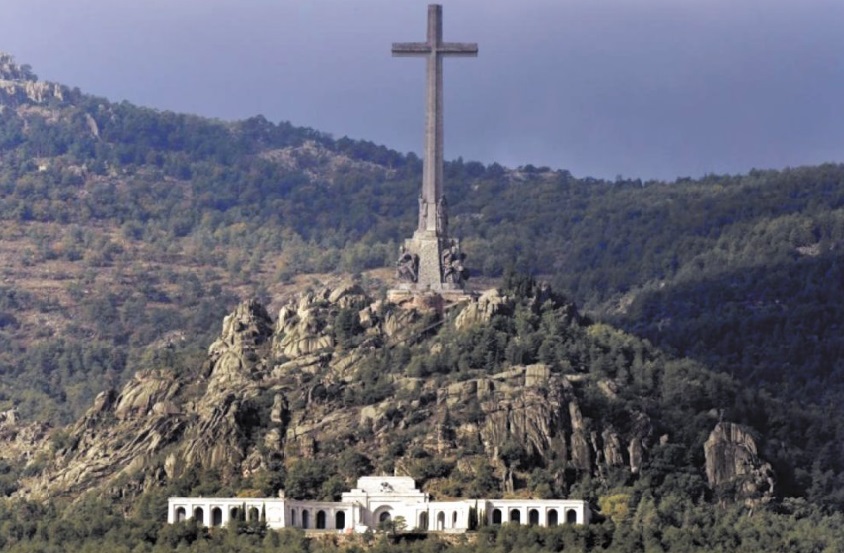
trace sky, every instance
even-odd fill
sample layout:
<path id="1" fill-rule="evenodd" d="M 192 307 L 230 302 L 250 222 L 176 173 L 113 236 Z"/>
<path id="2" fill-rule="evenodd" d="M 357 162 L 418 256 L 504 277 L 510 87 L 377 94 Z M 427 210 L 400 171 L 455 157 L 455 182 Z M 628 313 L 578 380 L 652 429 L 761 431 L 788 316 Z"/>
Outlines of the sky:
<path id="1" fill-rule="evenodd" d="M 844 161 L 844 0 L 443 0 L 444 41 L 479 43 L 479 57 L 445 59 L 445 156 L 515 167 L 528 164 L 568 170 L 579 177 L 663 179 L 746 172 L 753 168 L 779 168 Z M 231 120 L 262 114 L 272 121 L 287 121 L 342 137 L 370 140 L 400 151 L 422 153 L 424 113 L 424 59 L 391 57 L 391 42 L 425 41 L 427 1 L 403 0 L 3 0 L 0 15 L 0 50 L 31 66 L 41 79 L 56 81 L 111 100 Z"/>

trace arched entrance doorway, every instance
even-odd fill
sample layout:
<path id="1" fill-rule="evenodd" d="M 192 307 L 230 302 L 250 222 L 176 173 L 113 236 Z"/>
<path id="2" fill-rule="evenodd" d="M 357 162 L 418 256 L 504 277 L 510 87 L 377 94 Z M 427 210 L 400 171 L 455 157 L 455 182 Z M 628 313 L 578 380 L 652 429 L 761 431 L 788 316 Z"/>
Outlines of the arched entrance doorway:
<path id="1" fill-rule="evenodd" d="M 290 522 L 291 526 L 295 527 L 296 525 L 297 518 L 295 509 L 291 509 L 290 512 Z"/>
<path id="2" fill-rule="evenodd" d="M 509 521 L 512 523 L 516 524 L 520 524 L 520 511 L 517 509 L 511 509 L 510 513 L 510 517 Z"/>
<path id="3" fill-rule="evenodd" d="M 375 510 L 373 514 L 373 520 L 377 527 L 384 528 L 389 525 L 392 519 L 391 508 L 388 506 L 382 506 Z"/>
<path id="4" fill-rule="evenodd" d="M 555 526 L 559 524 L 558 513 L 556 509 L 550 509 L 547 514 L 547 526 Z"/>
<path id="5" fill-rule="evenodd" d="M 303 509 L 302 514 L 302 528 L 304 529 L 308 529 L 310 525 L 310 515 L 309 511 Z"/>
<path id="6" fill-rule="evenodd" d="M 427 512 L 422 512 L 419 516 L 418 529 L 424 531 L 428 530 L 429 523 L 428 514 Z"/>
<path id="7" fill-rule="evenodd" d="M 186 519 L 186 510 L 182 507 L 178 507 L 175 512 L 175 516 L 176 522 L 184 522 Z"/>
<path id="8" fill-rule="evenodd" d="M 204 512 L 202 508 L 198 507 L 194 509 L 194 518 L 199 524 L 203 524 L 204 522 Z"/>
<path id="9" fill-rule="evenodd" d="M 437 516 L 437 530 L 441 531 L 444 530 L 445 526 L 445 516 L 444 512 L 439 512 Z"/>
<path id="10" fill-rule="evenodd" d="M 214 507 L 211 511 L 211 525 L 215 527 L 221 526 L 223 517 L 222 509 L 218 507 Z"/>
<path id="11" fill-rule="evenodd" d="M 259 512 L 257 508 L 255 507 L 251 507 L 248 511 L 248 520 L 251 522 L 258 522 L 259 518 Z"/>
<path id="12" fill-rule="evenodd" d="M 341 530 L 345 529 L 345 520 L 346 516 L 344 511 L 338 511 L 335 515 L 335 529 Z"/>
<path id="13" fill-rule="evenodd" d="M 569 524 L 576 524 L 577 522 L 577 512 L 573 509 L 569 509 L 566 513 L 566 523 Z"/>
<path id="14" fill-rule="evenodd" d="M 539 513 L 537 509 L 530 509 L 528 513 L 528 524 L 531 525 L 538 525 L 539 523 Z"/>
<path id="15" fill-rule="evenodd" d="M 316 515 L 316 529 L 326 529 L 326 514 L 323 510 L 319 510 Z"/>
<path id="16" fill-rule="evenodd" d="M 500 525 L 502 522 L 502 511 L 497 508 L 493 510 L 492 515 L 492 524 L 496 525 Z"/>

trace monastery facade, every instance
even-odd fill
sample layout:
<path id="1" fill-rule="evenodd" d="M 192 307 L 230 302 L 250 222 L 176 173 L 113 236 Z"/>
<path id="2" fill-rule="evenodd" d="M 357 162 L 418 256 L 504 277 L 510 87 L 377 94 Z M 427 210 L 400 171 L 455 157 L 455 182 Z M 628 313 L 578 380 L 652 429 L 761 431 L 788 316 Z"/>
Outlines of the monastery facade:
<path id="1" fill-rule="evenodd" d="M 168 524 L 193 518 L 205 526 L 214 527 L 227 526 L 230 520 L 241 518 L 240 510 L 245 509 L 244 519 L 251 521 L 265 520 L 270 529 L 292 528 L 344 532 L 361 532 L 378 529 L 379 525 L 403 517 L 407 530 L 453 532 L 457 533 L 469 530 L 473 510 L 488 526 L 505 523 L 550 526 L 565 524 L 588 524 L 591 514 L 587 501 L 566 499 L 469 499 L 449 501 L 431 501 L 428 495 L 417 489 L 414 480 L 409 477 L 383 476 L 370 476 L 359 478 L 356 488 L 342 494 L 341 502 L 298 500 L 286 498 L 196 498 L 174 497 L 169 499 Z"/>

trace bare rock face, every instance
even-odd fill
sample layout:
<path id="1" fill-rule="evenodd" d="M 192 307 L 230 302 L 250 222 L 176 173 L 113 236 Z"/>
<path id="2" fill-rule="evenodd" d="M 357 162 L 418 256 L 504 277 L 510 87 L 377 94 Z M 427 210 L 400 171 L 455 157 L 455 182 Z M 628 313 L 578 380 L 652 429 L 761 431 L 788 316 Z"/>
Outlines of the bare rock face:
<path id="1" fill-rule="evenodd" d="M 143 371 L 136 374 L 134 379 L 130 383 L 116 399 L 113 409 L 114 416 L 119 420 L 125 420 L 144 417 L 151 415 L 179 415 L 179 409 L 172 401 L 180 385 L 177 381 L 171 378 L 161 378 L 153 371 Z"/>
<path id="2" fill-rule="evenodd" d="M 500 482 L 501 492 L 515 492 L 533 466 L 553 467 L 555 487 L 562 490 L 570 484 L 567 471 L 598 478 L 612 478 L 621 470 L 639 473 L 653 438 L 650 418 L 642 412 L 631 412 L 629 420 L 610 426 L 583 397 L 588 386 L 607 402 L 623 402 L 616 383 L 587 373 L 561 374 L 546 364 L 510 366 L 492 374 L 482 370 L 467 372 L 460 381 L 407 376 L 399 371 L 381 376 L 376 389 L 369 380 L 379 347 L 430 338 L 432 328 L 444 326 L 438 312 L 371 301 L 353 284 L 310 293 L 282 308 L 276 324 L 257 301 L 242 302 L 223 321 L 220 337 L 209 348 L 205 365 L 189 373 L 165 369 L 140 371 L 122 390 L 101 393 L 86 414 L 51 441 L 48 429 L 26 434 L 13 413 L 0 414 L 0 436 L 5 447 L 19 442 L 22 451 L 4 459 L 48 461 L 45 469 L 23 480 L 19 496 L 42 497 L 101 489 L 125 498 L 198 469 L 215 470 L 223 483 L 235 483 L 296 459 L 317 458 L 353 447 L 367 456 L 383 470 L 413 473 L 424 459 L 443 458 L 455 464 L 464 476 L 483 466 Z M 773 487 L 769 466 L 758 458 L 753 440 L 740 426 L 718 425 L 706 445 L 707 474 L 713 487 L 736 486 L 742 498 L 766 497 Z M 454 324 L 479 324 L 513 306 L 495 292 L 466 307 Z M 436 338 L 429 344 L 433 353 L 444 345 Z"/>
<path id="3" fill-rule="evenodd" d="M 40 449 L 47 439 L 51 430 L 50 426 L 44 423 L 36 422 L 24 422 L 20 420 L 16 411 L 12 409 L 0 413 L 0 442 L 3 448 L 3 458 L 20 465 L 25 465 L 34 459 L 35 454 Z"/>
<path id="4" fill-rule="evenodd" d="M 612 429 L 605 429 L 602 434 L 603 444 L 603 451 L 604 461 L 607 465 L 614 466 L 622 466 L 625 464 L 622 452 L 621 440 L 618 434 Z"/>
<path id="5" fill-rule="evenodd" d="M 475 325 L 489 322 L 495 315 L 507 313 L 512 309 L 512 300 L 505 296 L 502 296 L 498 290 L 493 289 L 485 292 L 475 301 L 471 302 L 460 312 L 455 321 L 455 327 L 459 330 L 465 329 Z"/>
<path id="6" fill-rule="evenodd" d="M 273 324 L 265 308 L 255 300 L 249 300 L 238 305 L 233 313 L 225 317 L 220 338 L 209 347 L 209 362 L 210 367 L 207 387 L 204 395 L 194 404 L 192 424 L 187 428 L 173 467 L 173 473 L 179 475 L 184 468 L 197 466 L 231 472 L 254 470 L 255 461 L 244 448 L 242 425 L 249 419 L 253 400 L 260 392 L 262 379 L 271 371 L 266 359 L 270 351 L 270 341 L 273 334 Z"/>
<path id="7" fill-rule="evenodd" d="M 67 439 L 64 446 L 48 456 L 51 444 L 47 442 L 41 444 L 41 454 L 51 458 L 51 462 L 40 476 L 24 481 L 20 494 L 42 497 L 58 492 L 76 493 L 101 485 L 105 486 L 121 475 L 133 474 L 143 469 L 152 457 L 179 438 L 185 424 L 183 416 L 172 412 L 173 400 L 182 386 L 174 375 L 167 371 L 140 371 L 119 393 L 113 390 L 99 394 L 93 405 L 81 419 L 67 430 Z"/>
<path id="8" fill-rule="evenodd" d="M 579 406 L 575 401 L 571 401 L 568 406 L 570 417 L 572 430 L 571 441 L 571 463 L 574 468 L 585 471 L 591 470 L 592 466 L 591 452 L 593 451 L 587 438 L 588 434 Z"/>
<path id="9" fill-rule="evenodd" d="M 39 81 L 27 65 L 18 66 L 10 55 L 0 52 L 0 100 L 7 105 L 17 106 L 29 103 L 42 104 L 53 99 L 63 101 L 67 89 L 59 84 Z"/>
<path id="10" fill-rule="evenodd" d="M 159 478 L 177 478 L 187 466 L 228 467 L 231 471 L 253 469 L 257 462 L 243 448 L 242 423 L 259 388 L 258 383 L 266 371 L 265 359 L 273 326 L 265 309 L 255 301 L 246 301 L 225 318 L 220 338 L 210 346 L 204 381 L 186 381 L 171 370 L 147 370 L 139 372 L 120 392 L 113 390 L 100 393 L 86 414 L 67 430 L 66 445 L 53 453 L 46 442 L 41 445 L 41 453 L 52 460 L 39 476 L 25 481 L 20 495 L 41 497 L 57 493 L 73 493 L 98 487 L 109 488 L 118 477 L 142 474 L 145 487 L 155 485 Z M 191 394 L 202 393 L 198 398 L 186 402 L 185 391 L 188 387 Z M 167 461 L 160 461 L 164 453 Z"/>
<path id="11" fill-rule="evenodd" d="M 632 474 L 638 474 L 642 466 L 644 454 L 644 450 L 641 439 L 635 437 L 630 440 L 628 448 L 628 452 L 630 463 L 630 469 Z"/>
<path id="12" fill-rule="evenodd" d="M 208 354 L 214 380 L 236 379 L 242 378 L 245 369 L 253 365 L 259 356 L 257 349 L 268 341 L 273 333 L 272 322 L 265 308 L 255 300 L 249 300 L 238 305 L 234 312 L 224 318 L 221 336 L 209 347 Z"/>
<path id="13" fill-rule="evenodd" d="M 331 291 L 326 291 L 320 294 L 311 292 L 301 298 L 297 305 L 286 305 L 280 311 L 276 325 L 276 334 L 274 340 L 274 352 L 277 357 L 285 357 L 289 359 L 294 359 L 314 353 L 334 346 L 334 339 L 328 325 L 331 305 L 328 300 Z"/>
<path id="14" fill-rule="evenodd" d="M 736 499 L 743 499 L 747 501 L 764 501 L 772 497 L 774 485 L 773 468 L 759 457 L 755 440 L 743 426 L 727 422 L 719 422 L 711 433 L 704 445 L 706 464 L 706 473 L 709 484 L 712 488 L 724 490 L 729 495 L 734 495 Z"/>
<path id="15" fill-rule="evenodd" d="M 554 454 L 562 458 L 566 457 L 565 433 L 568 426 L 563 415 L 562 407 L 565 403 L 564 390 L 559 386 L 549 386 L 545 388 L 508 388 L 506 382 L 492 381 L 496 391 L 490 400 L 481 405 L 486 416 L 480 428 L 480 438 L 486 450 L 492 454 L 508 443 L 519 443 L 527 455 L 540 458 L 547 458 Z"/>

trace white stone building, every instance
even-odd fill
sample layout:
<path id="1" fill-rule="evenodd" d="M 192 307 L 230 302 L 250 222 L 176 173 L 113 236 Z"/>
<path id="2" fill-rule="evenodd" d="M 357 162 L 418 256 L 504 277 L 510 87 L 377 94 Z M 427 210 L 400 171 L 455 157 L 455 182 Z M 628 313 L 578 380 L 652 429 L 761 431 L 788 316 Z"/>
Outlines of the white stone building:
<path id="1" fill-rule="evenodd" d="M 342 494 L 341 502 L 298 500 L 283 498 L 195 498 L 175 497 L 169 499 L 168 524 L 195 518 L 203 525 L 212 527 L 225 526 L 240 515 L 239 510 L 245 509 L 245 519 L 253 522 L 264 518 L 269 528 L 278 529 L 292 527 L 310 530 L 349 532 L 360 532 L 377 529 L 381 523 L 403 517 L 407 530 L 457 532 L 464 532 L 469 529 L 472 508 L 489 526 L 506 523 L 551 526 L 565 524 L 588 524 L 591 514 L 587 501 L 564 499 L 469 499 L 450 501 L 431 501 L 428 495 L 417 489 L 412 478 L 391 476 L 369 476 L 358 479 L 356 488 Z"/>

